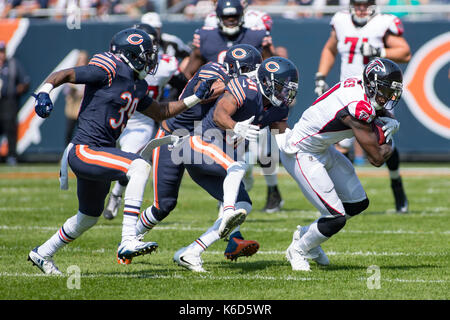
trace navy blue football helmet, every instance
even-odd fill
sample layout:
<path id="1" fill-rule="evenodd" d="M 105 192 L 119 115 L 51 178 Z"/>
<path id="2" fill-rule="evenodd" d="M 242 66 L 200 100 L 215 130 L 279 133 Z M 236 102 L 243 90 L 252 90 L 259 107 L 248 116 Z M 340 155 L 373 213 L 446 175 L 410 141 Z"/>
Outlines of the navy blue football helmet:
<path id="1" fill-rule="evenodd" d="M 257 80 L 263 95 L 275 106 L 289 106 L 295 98 L 298 90 L 299 74 L 297 67 L 288 59 L 279 56 L 275 56 L 267 59 L 262 62 L 257 71 Z"/>
<path id="2" fill-rule="evenodd" d="M 247 44 L 238 44 L 229 48 L 226 53 L 223 64 L 229 75 L 236 77 L 240 76 L 242 74 L 246 74 L 251 77 L 251 73 L 257 69 L 262 62 L 262 57 L 260 53 L 254 46 Z"/>
<path id="3" fill-rule="evenodd" d="M 363 81 L 366 95 L 369 99 L 376 110 L 380 110 L 384 108 L 388 110 L 393 109 L 398 103 L 401 97 L 403 89 L 403 78 L 402 71 L 396 63 L 388 59 L 382 58 L 377 58 L 370 61 L 365 67 L 363 73 Z"/>
<path id="4" fill-rule="evenodd" d="M 241 31 L 242 26 L 244 23 L 244 8 L 240 0 L 218 0 L 216 8 L 216 14 L 218 21 L 218 25 L 221 32 L 229 36 L 235 35 Z M 229 22 L 228 19 L 230 17 L 236 17 L 233 21 Z"/>
<path id="5" fill-rule="evenodd" d="M 120 56 L 129 67 L 135 71 L 140 79 L 144 79 L 147 74 L 154 74 L 158 63 L 158 58 L 157 51 L 155 51 L 155 46 L 149 34 L 142 30 L 133 28 L 129 28 L 116 33 L 111 40 L 110 50 L 111 52 Z"/>

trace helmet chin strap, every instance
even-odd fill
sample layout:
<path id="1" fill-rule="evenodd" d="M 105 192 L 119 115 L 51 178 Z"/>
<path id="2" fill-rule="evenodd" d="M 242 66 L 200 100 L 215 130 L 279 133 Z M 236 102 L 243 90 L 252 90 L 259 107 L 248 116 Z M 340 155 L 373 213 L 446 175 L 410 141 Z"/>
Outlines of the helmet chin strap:
<path id="1" fill-rule="evenodd" d="M 228 35 L 234 35 L 238 33 L 240 29 L 240 27 L 239 26 L 231 27 L 227 27 L 221 23 L 221 28 L 222 32 Z"/>
<path id="2" fill-rule="evenodd" d="M 141 70 L 140 71 L 136 69 L 126 57 L 121 53 L 120 56 L 127 64 L 138 76 L 138 77 L 140 80 L 145 79 L 145 78 L 148 73 L 146 69 L 147 68 L 145 68 Z"/>

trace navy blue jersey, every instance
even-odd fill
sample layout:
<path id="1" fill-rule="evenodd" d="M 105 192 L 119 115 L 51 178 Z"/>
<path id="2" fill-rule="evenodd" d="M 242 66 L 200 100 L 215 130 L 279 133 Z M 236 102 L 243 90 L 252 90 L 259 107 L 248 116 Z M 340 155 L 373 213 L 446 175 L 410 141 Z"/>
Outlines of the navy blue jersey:
<path id="1" fill-rule="evenodd" d="M 244 74 L 236 78 L 231 79 L 226 86 L 225 91 L 233 95 L 233 96 L 237 102 L 238 107 L 235 113 L 231 117 L 234 121 L 239 122 L 246 120 L 255 115 L 254 121 L 251 123 L 259 126 L 262 128 L 268 126 L 274 122 L 287 121 L 288 107 L 275 107 L 270 104 L 268 108 L 264 108 L 263 101 L 263 97 L 258 85 Z M 225 131 L 219 128 L 214 121 L 214 111 L 217 105 L 217 101 L 214 106 L 207 114 L 202 122 L 202 132 L 208 136 L 207 130 L 213 129 L 221 131 L 225 138 Z"/>
<path id="2" fill-rule="evenodd" d="M 252 29 L 242 28 L 242 31 L 236 36 L 229 38 L 220 32 L 218 28 L 204 27 L 196 30 L 194 34 L 193 46 L 199 48 L 202 56 L 208 62 L 217 62 L 222 63 L 224 59 L 227 50 L 232 46 L 238 44 L 248 44 L 253 46 L 261 52 L 264 45 L 271 43 L 271 37 L 269 31 L 261 29 Z"/>
<path id="3" fill-rule="evenodd" d="M 78 118 L 78 127 L 72 143 L 100 147 L 115 147 L 116 141 L 125 127 L 128 120 L 136 110 L 141 111 L 145 110 L 153 101 L 147 94 L 148 87 L 145 80 L 135 80 L 134 71 L 119 58 L 111 53 L 103 53 L 94 55 L 87 66 L 75 67 L 76 79 L 76 83 L 86 84 L 83 99 Z"/>
<path id="4" fill-rule="evenodd" d="M 194 129 L 194 121 L 201 121 L 215 103 L 214 101 L 208 103 L 196 105 L 176 116 L 166 120 L 167 127 L 172 131 L 179 129 L 185 129 L 192 133 Z M 185 98 L 194 94 L 194 89 L 198 82 L 203 79 L 207 80 L 213 77 L 217 77 L 222 80 L 225 84 L 228 83 L 229 77 L 222 65 L 214 62 L 210 62 L 200 67 L 200 68 L 187 84 L 180 96 L 180 100 Z"/>

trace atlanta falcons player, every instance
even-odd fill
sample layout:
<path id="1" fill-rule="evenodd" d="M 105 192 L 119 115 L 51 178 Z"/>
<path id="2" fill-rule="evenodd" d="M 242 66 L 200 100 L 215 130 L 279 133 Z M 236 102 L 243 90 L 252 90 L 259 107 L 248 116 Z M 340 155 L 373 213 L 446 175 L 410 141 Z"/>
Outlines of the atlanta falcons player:
<path id="1" fill-rule="evenodd" d="M 361 75 L 364 66 L 372 59 L 378 57 L 390 59 L 398 63 L 407 63 L 411 57 L 410 47 L 402 35 L 404 31 L 402 23 L 395 15 L 377 13 L 375 0 L 350 0 L 350 10 L 337 12 L 333 17 L 330 24 L 332 28 L 331 34 L 322 51 L 318 69 L 315 80 L 315 91 L 318 96 L 322 95 L 328 88 L 325 79 L 335 62 L 338 52 L 341 57 L 341 65 L 340 80 L 350 77 Z M 399 171 L 399 153 L 395 147 L 392 157 L 386 162 L 391 180 L 391 187 L 395 198 L 396 212 L 408 212 L 408 203 Z M 364 152 L 356 142 L 354 146 L 355 158 L 354 164 L 363 163 Z M 343 153 L 348 153 L 353 141 L 346 139 L 337 145 Z"/>
<path id="2" fill-rule="evenodd" d="M 320 245 L 342 229 L 348 219 L 363 212 L 369 205 L 368 198 L 349 159 L 334 148 L 334 144 L 345 138 L 355 137 L 366 153 L 371 164 L 378 167 L 391 157 L 393 148 L 390 142 L 394 133 L 398 131 L 399 125 L 390 111 L 399 101 L 402 91 L 402 73 L 397 64 L 387 59 L 378 58 L 368 63 L 363 72 L 363 76 L 348 78 L 338 83 L 315 101 L 311 107 L 307 109 L 291 131 L 276 136 L 281 152 L 280 158 L 285 168 L 296 181 L 305 196 L 321 213 L 321 217 L 309 225 L 304 227 L 298 226 L 294 233 L 292 242 L 285 253 L 290 262 L 293 270 L 310 271 L 308 257 L 321 265 L 329 265 L 329 260 Z M 372 126 L 375 123 L 385 123 L 380 127 L 386 140 L 380 140 Z"/>

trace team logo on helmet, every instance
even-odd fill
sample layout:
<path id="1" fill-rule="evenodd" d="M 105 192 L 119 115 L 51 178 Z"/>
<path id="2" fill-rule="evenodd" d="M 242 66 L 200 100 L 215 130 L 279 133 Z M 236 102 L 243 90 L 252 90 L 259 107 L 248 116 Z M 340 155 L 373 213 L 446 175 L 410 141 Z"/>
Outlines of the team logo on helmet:
<path id="1" fill-rule="evenodd" d="M 234 49 L 231 53 L 232 56 L 237 59 L 241 59 L 247 56 L 247 52 L 243 49 L 241 48 L 238 48 Z"/>
<path id="2" fill-rule="evenodd" d="M 379 72 L 381 71 L 386 72 L 386 70 L 384 64 L 378 59 L 374 59 L 376 60 L 373 60 L 367 65 L 366 70 L 366 76 L 368 76 L 372 70 Z"/>
<path id="3" fill-rule="evenodd" d="M 144 42 L 142 35 L 134 33 L 134 34 L 129 35 L 127 38 L 127 40 L 130 44 L 137 45 L 138 45 Z"/>
<path id="4" fill-rule="evenodd" d="M 265 66 L 266 70 L 268 70 L 268 71 L 273 73 L 278 71 L 280 68 L 280 67 L 278 63 L 274 61 L 269 61 Z"/>

